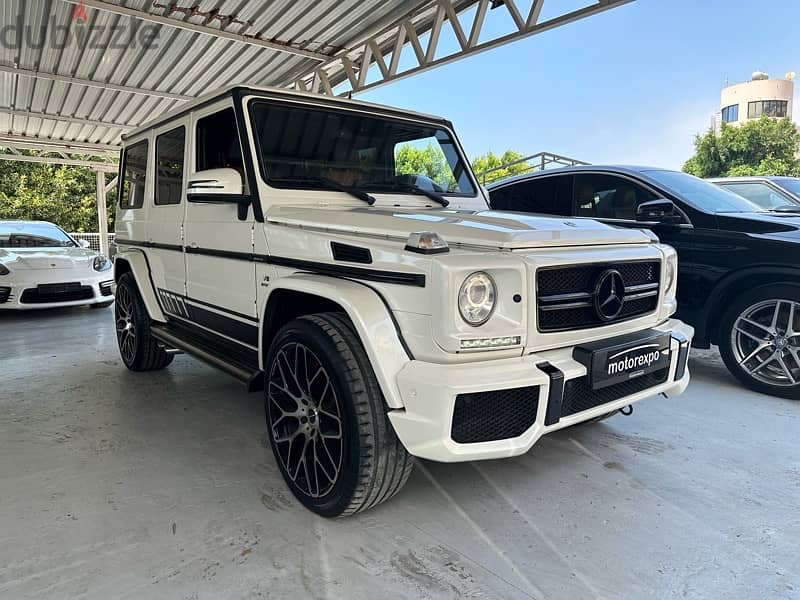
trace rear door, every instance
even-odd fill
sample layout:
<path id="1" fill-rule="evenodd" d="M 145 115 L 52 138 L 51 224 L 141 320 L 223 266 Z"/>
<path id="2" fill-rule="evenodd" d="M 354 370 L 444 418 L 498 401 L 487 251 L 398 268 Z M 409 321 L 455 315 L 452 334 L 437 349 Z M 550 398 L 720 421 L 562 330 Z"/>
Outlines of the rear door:
<path id="1" fill-rule="evenodd" d="M 152 202 L 148 208 L 149 214 L 148 240 L 151 246 L 148 250 L 148 258 L 154 283 L 162 300 L 162 304 L 168 312 L 175 312 L 170 308 L 180 310 L 180 303 L 175 301 L 174 295 L 184 296 L 186 292 L 185 288 L 186 276 L 183 248 L 183 226 L 186 202 L 183 192 L 185 188 L 185 176 L 187 164 L 186 148 L 188 117 L 184 121 L 174 122 L 155 131 L 154 140 L 154 165 Z"/>

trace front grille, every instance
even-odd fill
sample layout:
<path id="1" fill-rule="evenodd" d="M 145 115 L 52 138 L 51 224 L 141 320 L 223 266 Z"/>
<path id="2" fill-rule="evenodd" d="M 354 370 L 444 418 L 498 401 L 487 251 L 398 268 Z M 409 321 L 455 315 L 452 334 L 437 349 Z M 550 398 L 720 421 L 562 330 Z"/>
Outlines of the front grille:
<path id="1" fill-rule="evenodd" d="M 104 281 L 99 284 L 100 295 L 105 296 L 112 296 L 112 287 L 113 281 Z"/>
<path id="2" fill-rule="evenodd" d="M 514 438 L 522 434 L 534 424 L 538 408 L 539 386 L 529 386 L 527 387 L 461 394 L 456 399 L 450 437 L 457 443 L 475 443 Z"/>
<path id="3" fill-rule="evenodd" d="M 626 263 L 597 263 L 566 267 L 547 267 L 537 270 L 537 305 L 538 329 L 544 332 L 588 328 L 637 317 L 657 309 L 659 295 L 660 261 L 640 261 Z M 621 275 L 625 286 L 624 296 L 625 300 L 619 315 L 610 321 L 604 321 L 598 315 L 594 305 L 594 294 L 598 279 L 608 269 L 617 270 Z"/>
<path id="4" fill-rule="evenodd" d="M 71 283 L 42 284 L 34 288 L 30 288 L 23 291 L 20 299 L 20 303 L 36 304 L 60 302 L 68 302 L 89 299 L 93 298 L 93 289 L 89 286 L 83 286 L 78 282 L 69 282 Z"/>
<path id="5" fill-rule="evenodd" d="M 660 370 L 609 386 L 601 389 L 593 390 L 589 384 L 586 376 L 568 380 L 565 384 L 561 408 L 561 418 L 574 414 L 632 395 L 665 382 L 668 376 L 669 368 L 665 368 Z"/>
<path id="6" fill-rule="evenodd" d="M 10 299 L 11 291 L 11 287 L 7 287 L 3 286 L 5 287 L 0 287 L 0 303 L 5 303 Z"/>

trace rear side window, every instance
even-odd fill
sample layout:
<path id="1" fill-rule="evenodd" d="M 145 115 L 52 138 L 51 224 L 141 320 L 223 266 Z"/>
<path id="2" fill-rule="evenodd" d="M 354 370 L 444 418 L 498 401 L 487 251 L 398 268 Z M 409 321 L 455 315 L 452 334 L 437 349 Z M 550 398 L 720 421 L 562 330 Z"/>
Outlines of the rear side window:
<path id="1" fill-rule="evenodd" d="M 636 220 L 637 207 L 642 203 L 656 199 L 654 194 L 625 178 L 610 175 L 609 174 L 580 174 L 575 177 L 575 212 L 577 216 L 626 220 Z"/>
<path id="2" fill-rule="evenodd" d="M 182 195 L 185 145 L 185 127 L 180 127 L 159 135 L 156 139 L 156 178 L 155 205 L 169 205 L 180 204 Z"/>
<path id="3" fill-rule="evenodd" d="M 551 176 L 512 184 L 491 192 L 491 205 L 494 210 L 512 211 L 553 215 L 569 216 L 570 208 L 569 177 L 561 177 Z"/>
<path id="4" fill-rule="evenodd" d="M 123 159 L 124 168 L 122 186 L 122 192 L 120 196 L 120 207 L 124 209 L 135 209 L 143 207 L 147 171 L 148 141 L 144 140 L 126 148 Z"/>
<path id="5" fill-rule="evenodd" d="M 233 108 L 229 108 L 197 120 L 197 126 L 196 171 L 220 168 L 233 168 L 239 171 L 244 178 L 244 162 Z"/>

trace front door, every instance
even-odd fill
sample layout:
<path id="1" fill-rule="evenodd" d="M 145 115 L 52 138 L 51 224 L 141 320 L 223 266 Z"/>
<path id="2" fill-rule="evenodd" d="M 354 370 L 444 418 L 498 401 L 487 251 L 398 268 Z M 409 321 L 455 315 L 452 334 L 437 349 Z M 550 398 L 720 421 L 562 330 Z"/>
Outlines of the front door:
<path id="1" fill-rule="evenodd" d="M 257 322 L 255 264 L 252 260 L 254 219 L 251 211 L 245 221 L 237 219 L 237 205 L 228 203 L 215 204 L 187 202 L 186 217 L 184 228 L 187 273 L 186 288 L 187 301 L 192 305 L 195 324 L 234 341 L 257 348 Z M 208 108 L 195 114 L 192 119 L 194 142 L 192 150 L 192 172 L 218 168 L 234 168 L 244 175 L 242 153 L 233 108 L 229 103 Z"/>

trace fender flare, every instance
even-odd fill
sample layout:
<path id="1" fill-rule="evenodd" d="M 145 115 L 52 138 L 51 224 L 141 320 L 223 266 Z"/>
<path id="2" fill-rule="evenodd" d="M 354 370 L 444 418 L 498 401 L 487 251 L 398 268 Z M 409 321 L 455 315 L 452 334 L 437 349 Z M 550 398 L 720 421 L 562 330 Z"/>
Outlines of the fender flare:
<path id="1" fill-rule="evenodd" d="M 146 308 L 151 319 L 162 322 L 166 322 L 167 320 L 160 307 L 150 275 L 150 270 L 146 255 L 140 250 L 134 249 L 117 252 L 114 261 L 114 280 L 117 282 L 121 274 L 121 266 L 123 262 L 128 264 L 129 270 L 132 273 Z"/>
<path id="2" fill-rule="evenodd" d="M 272 285 L 264 301 L 259 324 L 259 361 L 262 366 L 268 350 L 264 343 L 264 316 L 267 312 L 266 308 L 273 293 L 280 290 L 288 290 L 304 293 L 333 301 L 341 306 L 352 322 L 369 359 L 388 407 L 395 409 L 404 407 L 397 381 L 397 375 L 411 360 L 401 340 L 389 308 L 374 289 L 351 280 L 311 274 L 296 274 L 281 278 Z"/>
<path id="3" fill-rule="evenodd" d="M 782 283 L 797 283 L 800 278 L 800 269 L 779 265 L 763 265 L 744 268 L 728 274 L 718 281 L 712 290 L 700 314 L 700 318 L 696 328 L 698 332 L 702 332 L 704 337 L 710 340 L 714 333 L 713 328 L 718 325 L 719 318 L 712 323 L 710 318 L 713 310 L 720 302 L 726 292 L 734 286 L 741 283 L 743 279 L 750 277 L 762 277 L 766 276 L 773 277 L 774 281 L 759 283 L 757 286 Z M 781 279 L 787 277 L 793 279 Z"/>

